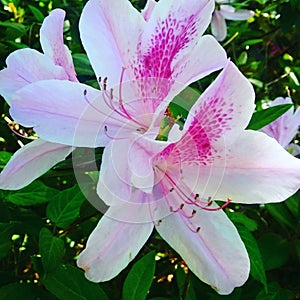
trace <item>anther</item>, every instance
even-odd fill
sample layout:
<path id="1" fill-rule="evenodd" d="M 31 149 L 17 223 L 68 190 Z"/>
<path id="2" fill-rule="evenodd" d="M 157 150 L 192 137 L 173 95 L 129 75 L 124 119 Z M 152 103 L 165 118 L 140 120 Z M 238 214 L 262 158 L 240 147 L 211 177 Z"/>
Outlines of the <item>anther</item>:
<path id="1" fill-rule="evenodd" d="M 192 211 L 192 216 L 194 216 L 195 215 L 197 211 L 195 210 Z"/>
<path id="2" fill-rule="evenodd" d="M 197 227 L 196 232 L 198 233 L 200 231 L 200 227 Z"/>
<path id="3" fill-rule="evenodd" d="M 103 87 L 105 91 L 107 87 L 107 77 L 105 77 L 103 81 Z"/>
<path id="4" fill-rule="evenodd" d="M 173 187 L 169 190 L 170 192 L 174 191 L 174 187 Z"/>
<path id="5" fill-rule="evenodd" d="M 195 194 L 194 199 L 197 200 L 199 198 L 199 194 L 197 194 L 199 193 Z"/>
<path id="6" fill-rule="evenodd" d="M 212 199 L 212 197 L 208 197 L 207 204 L 207 206 L 211 206 L 213 202 Z"/>
<path id="7" fill-rule="evenodd" d="M 83 94 L 84 94 L 85 97 L 87 94 L 87 90 L 85 89 Z"/>

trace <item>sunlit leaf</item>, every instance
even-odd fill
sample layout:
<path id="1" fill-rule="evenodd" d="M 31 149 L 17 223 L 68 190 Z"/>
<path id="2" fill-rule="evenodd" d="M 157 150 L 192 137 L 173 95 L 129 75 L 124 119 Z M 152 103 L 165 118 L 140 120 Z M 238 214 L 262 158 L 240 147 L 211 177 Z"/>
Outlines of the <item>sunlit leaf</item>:
<path id="1" fill-rule="evenodd" d="M 280 104 L 282 105 L 278 105 L 261 110 L 254 113 L 247 127 L 247 129 L 257 130 L 267 125 L 275 120 L 287 111 L 294 105 L 291 104 Z"/>
<path id="2" fill-rule="evenodd" d="M 42 228 L 40 232 L 39 239 L 39 246 L 41 254 L 42 262 L 44 269 L 45 272 L 51 272 L 55 270 L 59 265 L 60 264 L 62 259 L 65 254 L 65 249 L 63 240 L 59 238 L 53 236 L 51 232 L 46 228 Z"/>
<path id="3" fill-rule="evenodd" d="M 81 203 L 82 204 L 85 199 L 77 184 L 73 187 L 60 192 L 56 197 L 51 199 L 47 207 L 46 212 L 47 217 L 58 226 L 64 228 L 68 226 L 79 216 Z"/>

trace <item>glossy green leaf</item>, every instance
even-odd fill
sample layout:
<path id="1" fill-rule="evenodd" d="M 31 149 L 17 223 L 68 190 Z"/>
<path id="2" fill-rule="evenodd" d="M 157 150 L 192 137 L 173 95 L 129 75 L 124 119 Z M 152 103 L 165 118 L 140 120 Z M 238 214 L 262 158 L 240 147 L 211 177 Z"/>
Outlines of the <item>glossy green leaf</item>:
<path id="1" fill-rule="evenodd" d="M 61 239 L 53 236 L 51 232 L 46 228 L 42 228 L 39 235 L 39 245 L 44 271 L 47 273 L 54 271 L 58 267 L 61 262 L 62 259 L 65 254 L 65 250 L 64 241 Z"/>
<path id="2" fill-rule="evenodd" d="M 254 238 L 252 234 L 246 227 L 241 225 L 237 225 L 237 228 L 241 238 L 243 241 L 247 250 L 250 260 L 250 273 L 252 277 L 260 282 L 264 285 L 265 289 L 267 289 L 267 281 L 265 271 L 263 258 L 255 238 Z"/>
<path id="3" fill-rule="evenodd" d="M 36 19 L 37 21 L 42 22 L 44 18 L 44 16 L 42 12 L 36 7 L 32 5 L 28 5 L 29 8 Z"/>
<path id="4" fill-rule="evenodd" d="M 295 225 L 293 216 L 285 206 L 285 204 L 283 203 L 273 203 L 271 204 L 267 204 L 266 207 L 270 213 L 279 223 L 284 225 L 291 229 L 295 228 Z"/>
<path id="5" fill-rule="evenodd" d="M 0 260 L 7 256 L 7 255 L 10 251 L 12 247 L 11 236 L 6 232 L 1 232 L 0 235 Z"/>
<path id="6" fill-rule="evenodd" d="M 10 152 L 0 151 L 0 168 L 4 167 L 8 162 L 10 159 L 12 155 Z"/>
<path id="7" fill-rule="evenodd" d="M 13 191 L 9 191 L 6 196 L 5 199 L 6 201 L 22 206 L 30 206 L 45 203 L 49 201 L 52 198 L 59 193 L 59 191 L 55 189 L 49 187 L 39 181 L 34 181 L 29 185 L 19 190 Z"/>
<path id="8" fill-rule="evenodd" d="M 272 270 L 280 267 L 286 263 L 289 257 L 289 250 L 287 241 L 283 237 L 278 234 L 274 233 L 266 233 L 258 239 L 258 244 L 263 258 L 265 269 L 266 270 Z"/>
<path id="9" fill-rule="evenodd" d="M 278 105 L 261 110 L 254 113 L 247 127 L 247 129 L 258 130 L 262 128 L 275 120 L 287 111 L 294 105 L 291 104 L 281 104 L 283 105 Z"/>
<path id="10" fill-rule="evenodd" d="M 155 270 L 155 252 L 153 251 L 147 254 L 140 259 L 132 268 L 126 278 L 124 284 L 123 289 L 122 300 L 141 300 L 146 299 L 149 290 L 151 286 Z"/>
<path id="11" fill-rule="evenodd" d="M 48 274 L 45 274 L 41 280 L 45 287 L 59 299 L 66 300 L 70 299 L 75 300 L 110 300 L 101 288 L 100 288 L 99 284 L 93 283 L 87 280 L 84 276 L 83 272 L 78 268 L 71 265 L 64 265 L 61 266 L 53 272 Z"/>
<path id="12" fill-rule="evenodd" d="M 88 58 L 86 54 L 81 53 L 77 53 L 72 56 L 77 74 L 81 75 L 90 76 L 95 76 L 95 74 L 91 66 Z"/>
<path id="13" fill-rule="evenodd" d="M 258 225 L 256 221 L 248 217 L 244 214 L 239 212 L 232 212 L 228 211 L 227 214 L 231 221 L 236 224 L 237 223 L 239 223 L 243 225 L 250 231 L 255 231 L 258 227 Z"/>
<path id="14" fill-rule="evenodd" d="M 51 199 L 47 207 L 46 212 L 47 217 L 59 227 L 64 228 L 70 225 L 79 215 L 80 211 L 80 207 L 85 199 L 77 184 L 73 187 L 60 192 L 55 198 Z"/>

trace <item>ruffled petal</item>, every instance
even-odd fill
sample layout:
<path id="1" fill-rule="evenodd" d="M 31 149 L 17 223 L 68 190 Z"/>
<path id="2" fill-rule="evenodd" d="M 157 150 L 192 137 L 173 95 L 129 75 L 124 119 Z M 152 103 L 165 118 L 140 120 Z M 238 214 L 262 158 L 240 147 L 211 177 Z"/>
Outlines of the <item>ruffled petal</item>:
<path id="1" fill-rule="evenodd" d="M 97 77 L 108 77 L 108 85 L 112 87 L 117 86 L 120 82 L 122 67 L 128 67 L 128 63 L 130 58 L 135 55 L 138 39 L 145 23 L 143 16 L 133 7 L 129 1 L 125 0 L 112 0 L 108 1 L 104 0 L 89 0 L 82 12 L 79 25 L 81 39 Z M 130 70 L 127 70 L 125 75 L 130 74 Z"/>
<path id="2" fill-rule="evenodd" d="M 222 41 L 226 38 L 227 34 L 227 29 L 225 19 L 220 12 L 221 11 L 216 10 L 213 14 L 211 24 L 211 31 L 212 33 L 218 41 Z"/>
<path id="3" fill-rule="evenodd" d="M 286 199 L 295 193 L 300 187 L 300 160 L 294 157 L 278 144 L 275 140 L 260 132 L 245 130 L 235 142 L 226 149 L 224 156 L 217 159 L 209 165 L 197 168 L 186 165 L 183 169 L 183 179 L 188 186 L 194 187 L 194 191 L 204 198 L 212 197 L 213 199 L 224 200 L 231 198 L 233 202 L 250 204 L 280 202 Z"/>
<path id="4" fill-rule="evenodd" d="M 222 210 L 210 212 L 196 208 L 192 218 L 186 218 L 181 211 L 164 218 L 156 228 L 160 235 L 164 239 L 179 253 L 193 273 L 201 280 L 212 286 L 219 294 L 225 295 L 231 293 L 234 288 L 243 285 L 248 277 L 250 269 L 249 259 L 244 245 L 239 236 L 237 230 Z"/>
<path id="5" fill-rule="evenodd" d="M 65 80 L 69 78 L 64 70 L 64 69 L 59 66 L 56 66 L 50 58 L 43 54 L 42 54 L 35 50 L 31 49 L 21 49 L 13 52 L 8 56 L 6 60 L 7 68 L 1 71 L 0 72 L 0 92 L 10 106 L 11 102 L 12 96 L 16 91 L 29 84 L 40 80 L 55 79 Z"/>
<path id="6" fill-rule="evenodd" d="M 73 146 L 96 147 L 106 145 L 108 139 L 105 128 L 108 129 L 110 134 L 114 135 L 113 130 L 118 129 L 123 123 L 123 118 L 116 119 L 111 115 L 112 111 L 105 103 L 103 94 L 97 90 L 86 85 L 69 81 L 55 80 L 49 80 L 47 81 L 40 81 L 25 87 L 20 90 L 14 95 L 10 112 L 13 118 L 19 123 L 26 127 L 33 127 L 39 136 L 45 140 Z"/>
<path id="7" fill-rule="evenodd" d="M 72 148 L 64 145 L 47 142 L 41 139 L 37 139 L 21 148 L 16 152 L 0 174 L 0 189 L 15 190 L 25 187 L 37 178 L 46 172 L 57 163 L 63 160 L 72 152 Z"/>
<path id="8" fill-rule="evenodd" d="M 95 282 L 100 282 L 110 280 L 121 272 L 138 253 L 149 237 L 153 229 L 153 223 L 136 224 L 120 222 L 109 218 L 104 215 L 101 219 L 89 238 L 85 250 L 78 256 L 77 265 L 85 270 L 85 274 L 88 279 Z M 129 213 L 124 210 L 124 214 Z"/>
<path id="9" fill-rule="evenodd" d="M 44 53 L 51 58 L 54 63 L 64 68 L 64 69 L 68 75 L 68 79 L 71 81 L 77 81 L 77 79 L 72 59 L 71 54 L 68 48 L 64 45 L 63 32 L 65 13 L 62 9 L 54 9 L 49 15 L 49 16 L 45 18 L 40 31 L 40 42 Z"/>

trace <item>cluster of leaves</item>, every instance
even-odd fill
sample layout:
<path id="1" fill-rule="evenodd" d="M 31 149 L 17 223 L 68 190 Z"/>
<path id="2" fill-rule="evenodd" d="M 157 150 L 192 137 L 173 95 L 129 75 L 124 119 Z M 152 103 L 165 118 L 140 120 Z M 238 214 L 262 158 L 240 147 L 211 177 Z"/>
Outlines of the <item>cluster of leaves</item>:
<path id="1" fill-rule="evenodd" d="M 230 296 L 220 296 L 191 273 L 180 257 L 154 232 L 136 259 L 114 279 L 107 283 L 95 284 L 85 279 L 83 272 L 75 266 L 76 257 L 84 247 L 85 242 L 101 216 L 99 212 L 86 201 L 77 184 L 73 173 L 71 160 L 67 160 L 24 189 L 17 191 L 0 191 L 0 299 L 63 299 L 112 299 L 135 300 L 148 299 L 156 300 L 179 299 L 193 300 L 200 299 L 261 300 L 265 299 L 284 300 L 300 298 L 299 284 L 300 280 L 299 266 L 300 254 L 300 192 L 283 203 L 260 206 L 229 206 L 225 211 L 237 227 L 249 253 L 251 264 L 250 278 L 244 286 L 236 289 Z M 248 128 L 258 129 L 275 119 L 288 109 L 288 105 L 262 111 L 262 102 L 267 99 L 271 100 L 279 96 L 291 96 L 295 102 L 299 103 L 300 84 L 298 79 L 300 75 L 300 5 L 298 0 L 251 0 L 239 3 L 238 7 L 255 10 L 255 16 L 248 22 L 228 22 L 228 38 L 222 43 L 228 54 L 255 86 L 257 97 L 257 109 Z M 5 57 L 14 50 L 25 47 L 31 47 L 39 50 L 39 28 L 44 18 L 51 9 L 59 7 L 67 11 L 67 20 L 65 28 L 65 41 L 72 51 L 77 73 L 80 81 L 94 85 L 95 78 L 80 42 L 78 30 L 78 20 L 85 1 L 77 0 L 43 0 L 39 1 L 1 0 L 3 9 L 0 15 L 0 25 L 2 33 L 0 39 L 0 68 L 5 67 Z M 27 140 L 17 136 L 7 127 L 8 108 L 4 101 L 0 100 L 1 121 L 0 150 L 0 170 L 5 166 L 14 151 L 18 149 L 20 140 L 24 144 Z M 209 77 L 193 85 L 200 93 L 209 84 L 212 78 Z M 145 1 L 131 1 L 139 9 L 143 8 Z M 89 189 L 93 193 L 94 181 L 90 176 Z M 234 252 L 231 260 L 235 259 Z"/>

